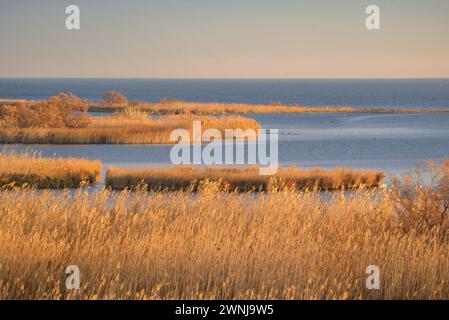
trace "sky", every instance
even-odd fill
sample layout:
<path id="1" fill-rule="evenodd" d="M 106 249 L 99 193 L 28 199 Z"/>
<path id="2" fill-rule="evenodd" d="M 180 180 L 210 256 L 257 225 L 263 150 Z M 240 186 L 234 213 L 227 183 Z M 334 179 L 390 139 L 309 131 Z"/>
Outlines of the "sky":
<path id="1" fill-rule="evenodd" d="M 449 0 L 315 0 L 311 1 L 293 0 L 158 0 L 107 0 L 0 0 L 0 77 L 103 77 L 126 78 L 434 78 L 449 77 Z M 68 31 L 65 26 L 66 15 L 65 8 L 73 4 L 78 5 L 81 13 L 81 29 Z M 375 4 L 380 8 L 380 30 L 370 31 L 365 26 L 365 7 Z"/>

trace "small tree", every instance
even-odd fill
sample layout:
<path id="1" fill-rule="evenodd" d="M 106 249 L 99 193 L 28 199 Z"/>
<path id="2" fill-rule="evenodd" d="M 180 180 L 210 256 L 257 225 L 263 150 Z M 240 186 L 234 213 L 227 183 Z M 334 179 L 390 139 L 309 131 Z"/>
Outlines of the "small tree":
<path id="1" fill-rule="evenodd" d="M 117 91 L 107 91 L 103 97 L 103 100 L 107 103 L 113 105 L 119 105 L 124 106 L 128 105 L 128 101 L 126 97 L 121 93 Z"/>

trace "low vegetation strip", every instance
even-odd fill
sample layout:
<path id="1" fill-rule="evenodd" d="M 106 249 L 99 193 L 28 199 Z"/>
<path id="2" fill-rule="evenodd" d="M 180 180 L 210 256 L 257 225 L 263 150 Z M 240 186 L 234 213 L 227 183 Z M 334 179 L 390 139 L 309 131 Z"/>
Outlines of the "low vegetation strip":
<path id="1" fill-rule="evenodd" d="M 79 98 L 70 93 L 60 93 L 59 96 L 51 97 L 48 101 L 40 100 L 35 101 L 22 99 L 0 99 L 0 115 L 2 107 L 15 106 L 24 110 L 24 106 L 34 109 L 37 107 L 48 110 L 55 114 L 54 106 L 59 103 L 58 109 L 65 109 L 68 104 L 72 110 L 98 112 L 121 112 L 131 109 L 135 109 L 144 112 L 149 115 L 178 115 L 182 114 L 191 115 L 213 115 L 236 114 L 292 114 L 315 113 L 445 113 L 449 112 L 447 108 L 434 109 L 424 108 L 409 109 L 385 108 L 361 108 L 328 106 L 312 107 L 307 107 L 296 104 L 294 105 L 286 105 L 280 102 L 276 102 L 265 104 L 235 103 L 205 102 L 189 102 L 177 99 L 165 98 L 153 103 L 141 101 L 129 101 L 122 93 L 115 91 L 108 91 L 103 97 L 104 101 L 100 102 L 90 102 Z M 21 118 L 29 118 L 30 112 L 21 113 Z"/>
<path id="2" fill-rule="evenodd" d="M 0 105 L 0 143 L 49 144 L 169 144 L 178 142 L 170 140 L 170 135 L 174 129 L 185 129 L 192 133 L 193 121 L 200 121 L 203 129 L 213 128 L 218 130 L 223 134 L 226 129 L 239 129 L 243 130 L 252 129 L 257 131 L 260 127 L 256 120 L 236 116 L 220 117 L 185 115 L 175 115 L 160 117 L 156 119 L 151 118 L 149 113 L 138 108 L 127 105 L 127 99 L 117 93 L 110 92 L 105 95 L 105 103 L 127 106 L 116 112 L 111 116 L 92 118 L 87 111 L 89 103 L 70 93 L 64 92 L 45 101 L 40 101 L 32 103 L 20 102 L 13 105 Z"/>
<path id="3" fill-rule="evenodd" d="M 89 105 L 89 111 L 100 112 L 113 112 L 123 110 L 130 106 L 153 115 L 191 114 L 200 115 L 237 114 L 292 114 L 315 113 L 435 113 L 442 113 L 449 112 L 447 109 L 405 109 L 383 108 L 363 108 L 341 107 L 306 107 L 298 105 L 284 105 L 280 103 L 268 104 L 223 103 L 209 102 L 187 102 L 183 101 L 166 99 L 156 103 L 140 102 L 134 102 L 127 105 L 114 105 L 107 103 L 97 103 Z"/>
<path id="4" fill-rule="evenodd" d="M 170 141 L 170 133 L 176 129 L 187 129 L 191 133 L 193 121 L 200 121 L 203 129 L 214 128 L 224 132 L 225 129 L 251 129 L 258 130 L 260 126 L 255 120 L 241 117 L 222 117 L 178 116 L 170 116 L 159 119 L 150 119 L 148 116 L 139 118 L 129 118 L 119 115 L 107 117 L 92 118 L 87 126 L 79 128 L 55 127 L 29 127 L 25 128 L 4 126 L 0 127 L 0 143 L 46 144 L 172 144 L 177 142 Z"/>
<path id="5" fill-rule="evenodd" d="M 187 114 L 206 115 L 233 114 L 288 114 L 312 112 L 353 112 L 357 110 L 352 108 L 310 108 L 299 106 L 288 106 L 280 104 L 273 104 L 263 105 L 236 103 L 214 103 L 216 102 L 204 103 L 188 102 L 173 100 L 161 100 L 160 102 L 154 103 L 143 102 L 130 104 L 131 107 L 144 111 L 150 114 L 157 115 Z M 89 111 L 106 112 L 120 111 L 127 108 L 127 106 L 119 105 L 113 106 L 103 103 L 89 105 Z"/>
<path id="6" fill-rule="evenodd" d="M 67 188 L 77 188 L 92 183 L 97 182 L 100 177 L 102 166 L 101 162 L 80 159 L 42 158 L 36 155 L 27 153 L 20 154 L 8 153 L 0 153 L 0 188 L 8 188 L 29 186 L 37 188 L 50 188 L 54 189 Z"/>
<path id="7" fill-rule="evenodd" d="M 303 169 L 294 167 L 280 168 L 274 176 L 265 176 L 259 175 L 259 167 L 233 168 L 225 167 L 213 168 L 209 167 L 201 168 L 190 166 L 176 166 L 169 168 L 153 168 L 143 169 L 109 168 L 106 175 L 106 186 L 117 190 L 143 188 L 154 190 L 187 190 L 196 191 L 209 182 L 217 182 L 220 189 L 224 191 L 238 191 L 242 192 L 253 191 L 265 191 L 285 189 L 292 190 L 329 190 L 370 188 L 379 187 L 384 177 L 384 173 L 358 170 L 352 170 L 340 168 L 334 170 L 310 169 Z"/>

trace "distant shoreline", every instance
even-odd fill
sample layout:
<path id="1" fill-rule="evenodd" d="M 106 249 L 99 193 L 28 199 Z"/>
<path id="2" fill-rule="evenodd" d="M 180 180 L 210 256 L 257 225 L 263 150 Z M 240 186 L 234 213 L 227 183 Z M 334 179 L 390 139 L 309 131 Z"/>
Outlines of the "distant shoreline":
<path id="1" fill-rule="evenodd" d="M 0 105 L 11 105 L 24 102 L 34 102 L 34 100 L 20 99 L 0 99 Z"/>
<path id="2" fill-rule="evenodd" d="M 294 114 L 317 113 L 416 113 L 449 113 L 449 109 L 426 109 L 372 108 L 338 107 L 327 106 L 317 107 L 306 107 L 297 105 L 271 104 L 230 103 L 208 102 L 189 102 L 178 100 L 172 100 L 162 101 L 154 103 L 144 102 L 132 102 L 129 106 L 119 105 L 108 105 L 102 102 L 89 102 L 89 112 L 114 112 L 121 111 L 130 106 L 140 111 L 146 112 L 150 115 L 172 115 L 177 114 L 200 115 L 244 114 Z M 40 100 L 14 99 L 0 99 L 0 105 L 14 105 L 20 103 L 34 104 Z"/>

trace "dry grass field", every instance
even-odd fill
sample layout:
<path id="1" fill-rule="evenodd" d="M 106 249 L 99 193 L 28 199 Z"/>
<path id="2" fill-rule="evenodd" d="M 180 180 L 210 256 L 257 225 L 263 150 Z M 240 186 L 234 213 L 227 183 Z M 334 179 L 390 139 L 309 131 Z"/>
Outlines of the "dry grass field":
<path id="1" fill-rule="evenodd" d="M 29 127 L 25 128 L 15 127 L 9 127 L 3 124 L 0 128 L 0 143 L 48 144 L 170 144 L 175 143 L 170 141 L 170 133 L 176 129 L 186 129 L 192 132 L 192 125 L 193 121 L 201 121 L 203 130 L 210 128 L 214 128 L 224 132 L 225 129 L 252 129 L 257 130 L 261 127 L 255 120 L 236 116 L 223 117 L 179 116 L 170 116 L 159 119 L 151 119 L 144 113 L 134 111 L 131 113 L 117 113 L 115 116 L 92 118 L 87 126 L 78 128 L 56 127 Z"/>
<path id="2" fill-rule="evenodd" d="M 35 154 L 25 153 L 18 154 L 12 153 L 0 153 L 0 188 L 7 188 L 28 186 L 38 188 L 77 188 L 88 183 L 93 183 L 99 180 L 102 168 L 101 162 L 78 159 L 46 158 L 41 158 Z"/>
<path id="3" fill-rule="evenodd" d="M 396 180 L 390 189 L 358 190 L 348 193 L 343 191 L 319 193 L 312 191 L 293 192 L 282 187 L 259 193 L 221 192 L 220 182 L 205 181 L 193 196 L 189 191 L 166 192 L 128 191 L 62 192 L 17 188 L 0 191 L 0 299 L 449 299 L 449 160 L 440 164 L 430 163 L 417 172 Z M 80 290 L 66 289 L 66 267 L 76 264 L 80 271 Z M 373 290 L 366 289 L 367 269 L 371 265 L 379 266 L 380 274 L 380 288 Z"/>
<path id="4" fill-rule="evenodd" d="M 99 191 L 93 194 L 79 191 L 75 198 L 68 192 L 60 193 L 14 190 L 0 192 L 0 299 L 449 299 L 449 241 L 442 236 L 442 228 L 422 224 L 422 229 L 405 227 L 410 217 L 399 215 L 394 194 L 388 191 L 357 191 L 351 195 L 341 192 L 330 193 L 324 197 L 315 192 L 278 192 L 255 194 L 217 193 L 215 183 L 209 183 L 194 197 L 188 192 L 163 193 Z M 65 269 L 71 264 L 80 268 L 81 284 L 80 290 L 67 290 Z M 380 290 L 368 290 L 365 286 L 367 265 L 377 265 L 380 269 Z"/>
<path id="5" fill-rule="evenodd" d="M 169 168 L 153 168 L 143 169 L 109 168 L 106 175 L 106 186 L 119 190 L 145 187 L 151 190 L 187 190 L 196 191 L 205 180 L 217 182 L 222 190 L 243 192 L 250 191 L 266 191 L 281 188 L 292 190 L 332 190 L 366 188 L 378 187 L 384 178 L 384 173 L 358 170 L 351 170 L 340 168 L 334 170 L 310 169 L 303 169 L 294 167 L 286 168 L 279 168 L 275 176 L 265 176 L 259 175 L 259 168 L 255 166 L 243 168 L 210 167 L 202 168 L 190 166 L 176 166 Z"/>

